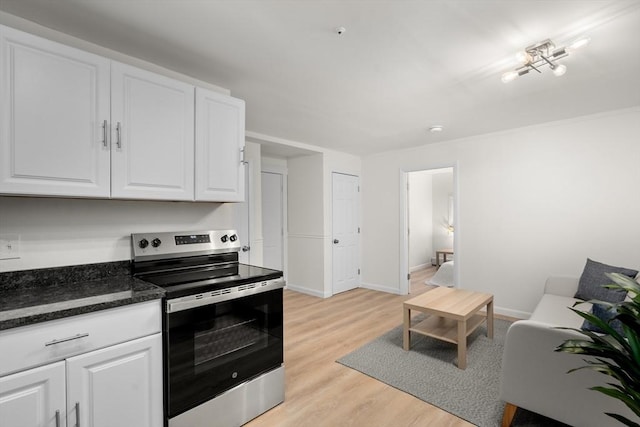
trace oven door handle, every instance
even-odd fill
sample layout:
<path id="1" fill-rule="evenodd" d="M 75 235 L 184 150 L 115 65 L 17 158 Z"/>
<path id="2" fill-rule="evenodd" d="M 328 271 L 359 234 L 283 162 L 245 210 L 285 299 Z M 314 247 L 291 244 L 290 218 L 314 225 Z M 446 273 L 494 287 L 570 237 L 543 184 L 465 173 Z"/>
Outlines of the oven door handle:
<path id="1" fill-rule="evenodd" d="M 278 278 L 265 281 L 256 282 L 218 290 L 177 298 L 167 300 L 166 307 L 166 313 L 173 313 L 199 307 L 218 303 L 274 290 L 285 288 L 285 282 L 283 278 Z"/>

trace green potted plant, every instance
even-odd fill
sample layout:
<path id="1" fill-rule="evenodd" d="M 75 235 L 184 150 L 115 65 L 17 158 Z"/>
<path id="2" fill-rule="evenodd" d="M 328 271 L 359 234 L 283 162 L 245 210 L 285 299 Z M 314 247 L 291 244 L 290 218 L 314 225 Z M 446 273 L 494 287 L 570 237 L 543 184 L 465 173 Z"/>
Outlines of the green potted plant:
<path id="1" fill-rule="evenodd" d="M 592 356 L 592 359 L 585 359 L 586 365 L 570 370 L 569 373 L 585 368 L 594 370 L 617 380 L 609 383 L 605 386 L 595 386 L 590 389 L 620 400 L 640 418 L 640 284 L 630 277 L 616 273 L 606 275 L 615 283 L 605 286 L 612 289 L 622 289 L 627 291 L 630 298 L 619 303 L 612 303 L 595 300 L 588 301 L 589 303 L 598 304 L 606 308 L 611 315 L 610 319 L 605 320 L 589 312 L 581 311 L 575 308 L 570 308 L 602 332 L 597 332 L 581 329 L 566 328 L 579 332 L 587 339 L 575 339 L 564 341 L 555 351 Z M 628 426 L 640 427 L 638 423 L 619 414 L 605 413 L 609 416 Z"/>

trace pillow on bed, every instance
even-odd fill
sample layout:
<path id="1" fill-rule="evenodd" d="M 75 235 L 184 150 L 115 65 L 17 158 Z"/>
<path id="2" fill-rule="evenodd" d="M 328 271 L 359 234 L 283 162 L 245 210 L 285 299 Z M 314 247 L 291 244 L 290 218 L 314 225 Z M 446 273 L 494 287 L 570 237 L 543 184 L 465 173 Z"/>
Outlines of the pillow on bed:
<path id="1" fill-rule="evenodd" d="M 639 271 L 626 268 L 612 266 L 597 262 L 588 258 L 579 282 L 578 289 L 575 295 L 575 298 L 586 300 L 595 299 L 615 303 L 623 301 L 625 299 L 627 292 L 619 289 L 609 289 L 602 286 L 613 283 L 612 280 L 605 276 L 605 273 L 619 273 L 634 278 Z"/>

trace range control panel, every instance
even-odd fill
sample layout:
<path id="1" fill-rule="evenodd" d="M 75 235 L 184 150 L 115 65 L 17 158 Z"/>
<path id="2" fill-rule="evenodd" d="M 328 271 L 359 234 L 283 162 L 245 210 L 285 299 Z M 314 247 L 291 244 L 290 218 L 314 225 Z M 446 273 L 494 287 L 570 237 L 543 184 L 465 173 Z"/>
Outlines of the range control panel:
<path id="1" fill-rule="evenodd" d="M 197 231 L 179 232 L 135 233 L 131 235 L 132 252 L 134 261 L 158 259 L 219 253 L 239 251 L 241 246 L 236 230 L 224 230 Z"/>

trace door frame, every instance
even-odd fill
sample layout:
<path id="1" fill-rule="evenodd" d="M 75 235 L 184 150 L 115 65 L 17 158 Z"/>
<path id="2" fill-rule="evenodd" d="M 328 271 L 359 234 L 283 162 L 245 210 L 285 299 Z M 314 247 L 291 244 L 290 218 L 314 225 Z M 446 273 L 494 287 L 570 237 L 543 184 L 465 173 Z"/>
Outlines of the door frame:
<path id="1" fill-rule="evenodd" d="M 460 237 L 461 235 L 459 226 L 460 222 L 459 197 L 459 178 L 458 174 L 459 168 L 458 161 L 448 162 L 429 164 L 421 167 L 406 169 L 400 168 L 399 175 L 400 188 L 399 192 L 400 198 L 400 225 L 399 230 L 400 234 L 399 279 L 399 295 L 405 295 L 409 294 L 410 282 L 409 275 L 410 271 L 409 264 L 409 239 L 408 235 L 409 231 L 408 184 L 408 174 L 411 172 L 449 168 L 453 168 L 453 199 L 454 219 L 453 224 L 455 232 L 454 243 L 454 248 L 455 257 L 457 261 L 461 260 L 460 247 Z M 454 281 L 458 287 L 462 287 L 459 278 L 459 268 L 460 262 L 456 262 L 453 269 Z"/>
<path id="2" fill-rule="evenodd" d="M 253 218 L 252 213 L 252 208 L 254 197 L 254 188 L 253 175 L 254 165 L 252 159 L 247 159 L 244 163 L 243 173 L 244 175 L 244 190 L 245 194 L 244 207 L 246 214 L 247 239 L 243 246 L 246 245 L 249 249 L 247 256 L 247 264 L 253 264 L 251 250 L 254 239 L 253 233 L 254 231 L 251 222 Z M 242 203 L 238 203 L 234 206 L 240 206 Z"/>
<path id="3" fill-rule="evenodd" d="M 288 215 L 287 217 L 288 201 L 287 197 L 288 191 L 288 168 L 284 166 L 262 163 L 260 174 L 264 172 L 269 173 L 278 174 L 282 176 L 282 227 L 283 231 L 282 235 L 283 243 L 282 241 L 283 249 L 283 276 L 286 284 L 288 273 Z"/>

